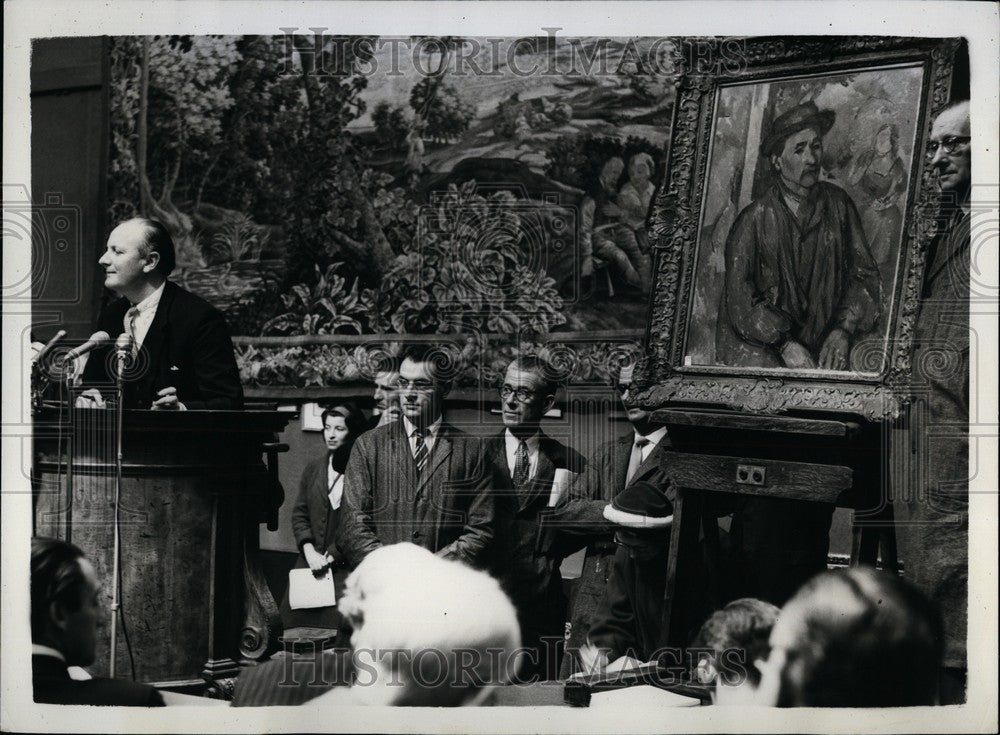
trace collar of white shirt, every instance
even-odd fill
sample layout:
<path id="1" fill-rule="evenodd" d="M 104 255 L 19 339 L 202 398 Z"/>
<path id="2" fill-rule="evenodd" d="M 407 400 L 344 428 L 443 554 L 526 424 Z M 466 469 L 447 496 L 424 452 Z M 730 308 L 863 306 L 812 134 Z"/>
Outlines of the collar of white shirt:
<path id="1" fill-rule="evenodd" d="M 31 651 L 32 655 L 48 656 L 51 657 L 56 658 L 65 663 L 65 656 L 59 651 L 51 647 L 35 643 L 31 643 Z"/>
<path id="2" fill-rule="evenodd" d="M 150 310 L 155 310 L 161 298 L 165 288 L 166 280 L 153 293 L 134 306 L 141 315 Z"/>
<path id="3" fill-rule="evenodd" d="M 519 446 L 521 439 L 513 435 L 508 428 L 504 431 L 506 456 L 509 470 L 513 475 L 516 462 L 516 452 Z M 539 451 L 540 439 L 540 435 L 537 431 L 533 436 L 524 440 L 527 446 L 529 462 L 529 479 L 535 475 L 534 471 L 537 464 L 537 459 Z"/>
<path id="4" fill-rule="evenodd" d="M 436 438 L 440 430 L 443 420 L 440 416 L 437 420 L 425 428 L 424 442 L 427 447 L 428 452 L 432 451 Z M 402 418 L 404 426 L 411 448 L 411 452 L 415 451 L 416 440 L 413 435 L 417 428 L 405 415 Z"/>
<path id="5" fill-rule="evenodd" d="M 660 427 L 660 428 L 644 437 L 636 432 L 633 441 L 634 442 L 642 438 L 649 440 L 649 444 L 644 447 L 643 449 L 651 448 L 659 444 L 659 443 L 666 435 L 667 431 L 667 427 Z"/>

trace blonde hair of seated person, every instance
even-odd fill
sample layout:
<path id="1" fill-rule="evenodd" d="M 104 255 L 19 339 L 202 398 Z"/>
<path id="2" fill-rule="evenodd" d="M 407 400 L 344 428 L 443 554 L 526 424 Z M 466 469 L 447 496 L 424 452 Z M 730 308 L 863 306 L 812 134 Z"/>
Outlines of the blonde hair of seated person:
<path id="1" fill-rule="evenodd" d="M 510 683 L 520 656 L 520 633 L 515 609 L 495 579 L 458 561 L 447 561 L 416 545 L 404 543 L 379 548 L 368 555 L 348 579 L 340 609 L 354 627 L 351 641 L 358 679 L 350 689 L 335 689 L 312 702 L 317 705 L 335 704 L 414 706 L 455 706 L 480 704 L 489 693 L 488 685 Z"/>

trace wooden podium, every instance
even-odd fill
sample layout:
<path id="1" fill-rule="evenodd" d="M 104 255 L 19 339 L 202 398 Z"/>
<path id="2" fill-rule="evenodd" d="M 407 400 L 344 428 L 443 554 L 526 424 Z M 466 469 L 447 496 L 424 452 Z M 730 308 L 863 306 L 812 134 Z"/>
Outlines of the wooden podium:
<path id="1" fill-rule="evenodd" d="M 286 448 L 274 442 L 290 415 L 272 411 L 195 411 L 177 412 L 126 410 L 123 417 L 122 478 L 118 523 L 121 551 L 120 582 L 121 617 L 118 626 L 116 676 L 134 679 L 176 689 L 203 689 L 206 681 L 220 691 L 238 673 L 240 662 L 259 659 L 277 647 L 281 619 L 259 567 L 259 523 L 275 523 L 283 495 L 277 480 L 276 453 Z M 116 446 L 114 410 L 40 410 L 34 421 L 34 534 L 67 539 L 81 548 L 92 561 L 102 582 L 110 618 L 115 521 L 114 502 Z M 110 624 L 101 626 L 93 675 L 107 675 L 109 667 Z"/>

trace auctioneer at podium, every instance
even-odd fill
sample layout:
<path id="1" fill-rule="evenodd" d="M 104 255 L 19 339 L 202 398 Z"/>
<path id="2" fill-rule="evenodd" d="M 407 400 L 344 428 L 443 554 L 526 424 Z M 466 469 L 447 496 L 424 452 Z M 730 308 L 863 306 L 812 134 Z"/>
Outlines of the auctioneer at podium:
<path id="1" fill-rule="evenodd" d="M 124 388 L 125 408 L 234 410 L 242 408 L 243 394 L 228 328 L 222 314 L 201 298 L 188 292 L 167 279 L 175 264 L 174 244 L 166 228 L 155 220 L 135 217 L 118 225 L 110 235 L 105 252 L 98 261 L 105 271 L 105 286 L 121 297 L 107 306 L 100 315 L 98 327 L 113 338 L 121 334 L 127 338 L 130 355 Z M 77 399 L 79 407 L 101 407 L 107 395 L 106 387 L 115 383 L 114 359 L 109 346 L 102 346 L 91 354 L 83 373 L 83 383 L 88 389 Z"/>
<path id="2" fill-rule="evenodd" d="M 35 534 L 67 540 L 84 550 L 104 584 L 101 603 L 111 619 L 115 537 L 117 533 L 121 551 L 117 651 L 112 644 L 113 625 L 101 627 L 93 676 L 113 675 L 190 690 L 203 690 L 205 678 L 217 685 L 239 673 L 240 664 L 262 658 L 277 646 L 281 618 L 261 572 L 258 557 L 260 524 L 275 517 L 282 495 L 277 479 L 273 439 L 286 425 L 290 414 L 274 411 L 179 411 L 123 410 L 121 420 L 120 492 L 117 510 L 114 501 L 118 475 L 116 413 L 110 409 L 46 408 L 34 415 Z"/>

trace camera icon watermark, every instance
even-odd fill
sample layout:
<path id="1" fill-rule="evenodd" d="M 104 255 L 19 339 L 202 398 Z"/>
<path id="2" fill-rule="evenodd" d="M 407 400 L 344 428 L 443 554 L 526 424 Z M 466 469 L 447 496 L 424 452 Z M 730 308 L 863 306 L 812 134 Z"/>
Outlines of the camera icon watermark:
<path id="1" fill-rule="evenodd" d="M 32 303 L 35 308 L 59 304 L 80 303 L 81 287 L 79 279 L 54 278 L 55 273 L 81 273 L 82 217 L 80 207 L 65 202 L 62 193 L 46 193 L 42 204 L 33 203 L 26 186 L 4 184 L 3 189 L 3 241 L 5 250 L 28 258 L 18 258 L 13 267 L 5 268 L 0 296 L 6 304 Z"/>

